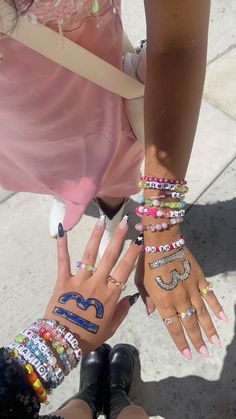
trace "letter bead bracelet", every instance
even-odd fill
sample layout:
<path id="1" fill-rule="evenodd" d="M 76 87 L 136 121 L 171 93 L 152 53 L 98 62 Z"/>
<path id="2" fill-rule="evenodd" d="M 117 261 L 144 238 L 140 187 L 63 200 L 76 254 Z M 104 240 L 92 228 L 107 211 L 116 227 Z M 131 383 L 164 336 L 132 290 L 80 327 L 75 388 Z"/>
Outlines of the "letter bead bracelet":
<path id="1" fill-rule="evenodd" d="M 141 180 L 140 182 L 139 180 L 138 186 L 143 189 L 152 189 L 165 190 L 169 190 L 184 193 L 188 192 L 188 187 L 184 185 L 179 184 L 165 183 L 161 183 L 154 181 L 147 181 Z"/>
<path id="2" fill-rule="evenodd" d="M 26 380 L 30 383 L 40 403 L 47 403 L 47 395 L 55 388 L 63 382 L 64 376 L 69 374 L 71 370 L 77 366 L 82 356 L 82 352 L 79 346 L 78 341 L 70 331 L 54 320 L 49 320 L 41 319 L 34 322 L 29 328 L 24 330 L 17 335 L 14 342 L 8 345 L 6 348 L 10 355 L 24 370 L 26 376 Z M 58 365 L 60 360 L 62 368 Z"/>
<path id="3" fill-rule="evenodd" d="M 177 249 L 183 247 L 185 243 L 185 240 L 182 235 L 181 237 L 178 241 L 168 244 L 157 246 L 143 246 L 143 250 L 147 253 L 164 252 L 165 252 L 169 251 L 173 249 Z"/>
<path id="4" fill-rule="evenodd" d="M 185 210 L 182 209 L 182 210 L 173 211 L 169 210 L 163 210 L 160 208 L 140 206 L 135 209 L 137 215 L 141 217 L 144 215 L 149 216 L 151 216 L 155 218 L 159 218 L 164 216 L 166 218 L 170 218 L 183 217 L 185 214 Z"/>

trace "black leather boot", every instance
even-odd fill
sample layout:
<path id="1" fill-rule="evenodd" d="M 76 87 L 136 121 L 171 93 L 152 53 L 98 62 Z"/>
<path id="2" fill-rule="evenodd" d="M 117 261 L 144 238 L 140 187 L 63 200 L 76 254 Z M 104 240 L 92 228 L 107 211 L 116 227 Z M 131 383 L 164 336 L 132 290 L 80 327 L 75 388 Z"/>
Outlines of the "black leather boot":
<path id="1" fill-rule="evenodd" d="M 111 350 L 108 363 L 108 375 L 109 373 L 108 382 L 108 386 L 107 393 L 105 398 L 104 413 L 107 419 L 116 419 L 120 412 L 126 407 L 133 404 L 128 396 L 133 377 L 134 367 L 134 358 L 138 353 L 136 349 L 130 345 L 122 344 L 118 344 Z"/>
<path id="2" fill-rule="evenodd" d="M 107 371 L 109 354 L 111 349 L 109 345 L 104 344 L 97 349 L 88 353 L 83 357 L 81 362 L 80 379 L 80 390 L 78 394 L 74 396 L 65 403 L 61 408 L 68 404 L 72 400 L 82 400 L 88 404 L 92 411 L 93 419 L 96 419 L 103 410 L 104 401 L 104 397 L 105 387 L 107 379 Z"/>

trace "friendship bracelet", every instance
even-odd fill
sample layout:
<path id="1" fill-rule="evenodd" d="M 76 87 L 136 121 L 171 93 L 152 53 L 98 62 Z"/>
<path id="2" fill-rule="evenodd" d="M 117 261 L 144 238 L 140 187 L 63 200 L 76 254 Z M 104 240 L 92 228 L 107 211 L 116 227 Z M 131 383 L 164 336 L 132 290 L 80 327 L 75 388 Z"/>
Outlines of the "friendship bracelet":
<path id="1" fill-rule="evenodd" d="M 140 232 L 146 231 L 150 232 L 154 232 L 158 231 L 165 230 L 170 226 L 181 223 L 184 220 L 183 217 L 176 217 L 178 218 L 174 218 L 161 223 L 155 224 L 144 225 L 141 223 L 139 223 L 135 225 L 135 229 Z"/>
<path id="2" fill-rule="evenodd" d="M 139 195 L 137 198 L 137 202 L 141 204 L 145 204 L 148 206 L 158 206 L 159 200 L 161 199 L 165 199 L 166 197 L 170 197 L 180 199 L 181 201 L 185 198 L 185 194 L 183 194 L 179 192 L 166 192 L 168 193 L 158 195 L 148 198 L 144 198 L 143 195 Z M 158 204 L 157 202 L 158 200 Z"/>
<path id="3" fill-rule="evenodd" d="M 159 178 L 151 176 L 141 176 L 140 180 L 151 181 L 156 181 L 160 183 L 164 183 L 179 184 L 183 185 L 187 184 L 187 181 L 183 179 L 175 179 Z"/>
<path id="4" fill-rule="evenodd" d="M 177 241 L 169 244 L 157 246 L 143 246 L 143 250 L 147 253 L 164 252 L 183 247 L 185 243 L 185 240 L 182 235 L 181 237 L 182 238 Z"/>
<path id="5" fill-rule="evenodd" d="M 143 189 L 149 189 L 168 190 L 175 191 L 183 193 L 187 193 L 188 191 L 188 187 L 184 185 L 178 184 L 164 183 L 160 183 L 153 181 L 140 181 L 138 184 L 139 187 Z"/>
<path id="6" fill-rule="evenodd" d="M 164 216 L 166 218 L 170 218 L 183 217 L 185 214 L 185 210 L 172 211 L 168 210 L 162 210 L 159 208 L 152 207 L 148 207 L 140 206 L 135 209 L 137 215 L 141 217 L 144 215 L 148 216 L 152 216 L 154 218 L 159 218 Z"/>

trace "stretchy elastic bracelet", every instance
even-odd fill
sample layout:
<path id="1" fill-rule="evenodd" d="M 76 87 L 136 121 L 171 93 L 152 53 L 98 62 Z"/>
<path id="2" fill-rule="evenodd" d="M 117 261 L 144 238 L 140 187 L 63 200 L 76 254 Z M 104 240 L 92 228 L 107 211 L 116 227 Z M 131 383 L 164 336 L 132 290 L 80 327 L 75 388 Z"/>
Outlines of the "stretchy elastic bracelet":
<path id="1" fill-rule="evenodd" d="M 161 223 L 155 224 L 144 225 L 141 223 L 139 223 L 135 225 L 135 229 L 140 232 L 146 231 L 150 232 L 154 232 L 153 233 L 157 231 L 165 230 L 169 227 L 173 225 L 181 223 L 184 220 L 183 217 L 176 217 L 178 218 L 174 218 Z"/>
<path id="2" fill-rule="evenodd" d="M 179 184 L 183 185 L 187 184 L 187 181 L 183 179 L 175 179 L 159 178 L 151 176 L 143 176 L 139 179 L 147 181 L 155 181 L 160 183 L 164 183 Z"/>
<path id="3" fill-rule="evenodd" d="M 178 241 L 168 244 L 157 246 L 143 246 L 143 250 L 147 253 L 163 252 L 170 251 L 170 250 L 180 248 L 184 246 L 185 242 L 184 238 L 181 235 L 181 239 L 178 240 Z"/>
<path id="4" fill-rule="evenodd" d="M 150 207 L 140 206 L 135 209 L 137 215 L 142 217 L 143 215 L 155 217 L 153 218 L 159 218 L 164 216 L 166 218 L 183 217 L 185 214 L 185 210 L 180 210 L 174 211 L 168 210 L 164 210 L 158 207 Z"/>
<path id="5" fill-rule="evenodd" d="M 188 187 L 184 185 L 179 184 L 161 183 L 156 182 L 152 181 L 140 181 L 138 184 L 139 187 L 145 189 L 149 189 L 168 190 L 175 191 L 183 193 L 187 193 L 188 191 Z"/>
<path id="6" fill-rule="evenodd" d="M 185 197 L 185 194 L 182 194 L 178 192 L 168 192 L 163 195 L 157 195 L 149 198 L 145 198 L 141 195 L 140 194 L 137 198 L 137 202 L 141 204 L 144 204 L 148 206 L 158 206 L 161 199 L 164 199 L 168 197 L 180 199 L 182 202 Z"/>

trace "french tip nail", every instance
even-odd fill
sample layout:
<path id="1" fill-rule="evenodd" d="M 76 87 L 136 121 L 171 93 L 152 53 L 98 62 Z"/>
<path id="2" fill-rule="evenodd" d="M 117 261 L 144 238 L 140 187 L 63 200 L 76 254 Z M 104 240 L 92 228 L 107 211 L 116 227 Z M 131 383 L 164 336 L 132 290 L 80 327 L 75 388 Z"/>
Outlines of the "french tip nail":
<path id="1" fill-rule="evenodd" d="M 137 246 L 141 246 L 142 245 L 144 241 L 144 236 L 142 232 L 140 235 L 139 233 L 139 235 L 135 241 L 135 243 Z"/>
<path id="2" fill-rule="evenodd" d="M 130 307 L 134 305 L 137 301 L 140 295 L 139 293 L 136 293 L 130 297 L 129 300 Z"/>
<path id="3" fill-rule="evenodd" d="M 218 348 L 221 348 L 222 347 L 219 337 L 217 335 L 213 335 L 210 339 L 213 344 Z"/>
<path id="4" fill-rule="evenodd" d="M 58 226 L 58 237 L 62 238 L 63 236 L 64 238 L 64 229 L 62 223 L 59 223 Z"/>
<path id="5" fill-rule="evenodd" d="M 185 358 L 189 360 L 192 360 L 192 356 L 191 352 L 187 347 L 182 353 Z"/>
<path id="6" fill-rule="evenodd" d="M 129 218 L 129 215 L 127 214 L 125 214 L 119 224 L 119 228 L 121 229 L 125 229 L 127 226 Z"/>
<path id="7" fill-rule="evenodd" d="M 204 344 L 199 350 L 199 352 L 202 356 L 203 354 L 203 357 L 207 358 L 209 357 L 209 353 L 207 348 Z"/>
<path id="8" fill-rule="evenodd" d="M 101 229 L 105 227 L 106 223 L 106 215 L 104 214 L 102 214 L 98 220 L 96 224 L 96 227 L 99 229 Z"/>
<path id="9" fill-rule="evenodd" d="M 229 321 L 229 320 L 225 312 L 223 311 L 225 310 L 223 310 L 219 312 L 219 316 L 221 320 L 222 319 L 224 322 L 228 323 Z"/>

